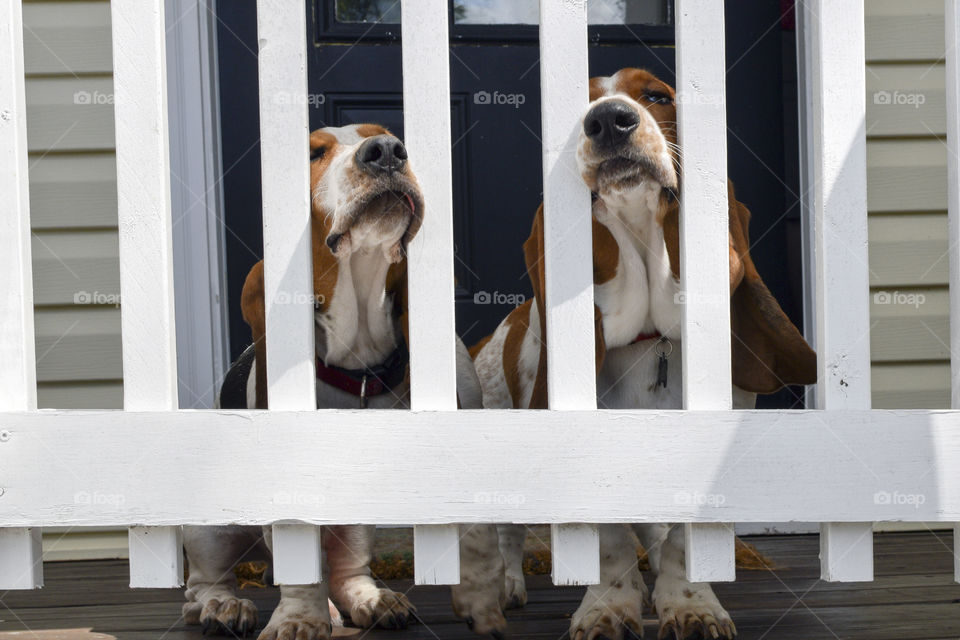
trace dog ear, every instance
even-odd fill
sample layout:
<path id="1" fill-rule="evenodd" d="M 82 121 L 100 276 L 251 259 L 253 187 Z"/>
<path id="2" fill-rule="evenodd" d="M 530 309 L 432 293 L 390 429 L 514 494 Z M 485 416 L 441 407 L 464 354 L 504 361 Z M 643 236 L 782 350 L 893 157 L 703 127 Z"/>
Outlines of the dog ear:
<path id="1" fill-rule="evenodd" d="M 534 294 L 540 325 L 540 349 L 537 373 L 528 409 L 548 409 L 547 394 L 547 375 L 545 289 L 544 243 L 543 220 L 543 205 L 541 204 L 535 215 L 530 234 L 523 247 L 527 272 Z M 594 248 L 593 255 L 594 282 L 599 284 L 614 276 L 619 253 L 616 243 L 609 231 L 594 218 L 592 226 Z M 595 354 L 596 372 L 599 373 L 606 351 L 603 330 L 602 317 L 599 308 L 595 306 Z M 612 259 L 613 267 L 612 273 L 609 264 Z M 602 245 L 598 251 L 597 242 Z"/>
<path id="2" fill-rule="evenodd" d="M 784 312 L 763 281 L 754 264 L 749 252 L 749 228 L 750 212 L 743 204 L 736 200 L 732 184 L 728 188 L 730 232 L 732 247 L 731 256 L 737 258 L 736 263 L 731 259 L 731 280 L 739 271 L 738 286 L 734 287 L 731 281 L 731 316 L 733 383 L 744 390 L 760 393 L 771 393 L 789 384 L 814 384 L 816 380 L 816 355 Z"/>
<path id="3" fill-rule="evenodd" d="M 732 378 L 734 384 L 747 391 L 758 393 L 771 393 L 789 384 L 812 384 L 816 382 L 816 355 L 784 312 L 761 278 L 749 254 L 749 210 L 736 199 L 732 183 L 728 182 L 729 238 L 731 308 Z M 673 199 L 663 195 L 661 221 L 673 273 L 679 278 L 679 204 Z"/>
<path id="4" fill-rule="evenodd" d="M 265 317 L 264 264 L 262 259 L 252 267 L 245 280 L 241 296 L 241 306 L 242 316 L 246 323 L 250 326 L 254 343 L 255 355 L 255 373 L 256 392 L 255 409 L 268 409 L 266 364 Z"/>

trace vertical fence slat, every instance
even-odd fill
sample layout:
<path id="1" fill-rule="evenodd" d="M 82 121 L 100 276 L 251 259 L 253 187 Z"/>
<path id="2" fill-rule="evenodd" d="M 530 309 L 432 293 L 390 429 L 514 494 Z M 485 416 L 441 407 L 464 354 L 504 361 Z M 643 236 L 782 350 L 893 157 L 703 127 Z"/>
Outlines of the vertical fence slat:
<path id="1" fill-rule="evenodd" d="M 262 198 L 268 393 L 269 408 L 283 410 L 316 410 L 314 350 L 314 316 L 312 270 L 309 153 L 309 128 L 307 106 L 306 17 L 300 0 L 258 0 L 257 7 L 259 50 L 259 78 L 262 179 Z"/>
<path id="2" fill-rule="evenodd" d="M 948 239 L 950 278 L 949 282 L 950 300 L 951 406 L 954 410 L 960 409 L 960 49 L 960 11 L 955 0 L 945 0 L 946 83 L 948 168 L 948 208 L 949 228 Z M 955 528 L 955 580 L 960 583 L 960 530 L 960 523 Z"/>
<path id="3" fill-rule="evenodd" d="M 730 314 L 725 92 L 724 2 L 715 0 L 681 0 L 676 8 L 677 76 L 677 113 L 680 145 L 683 150 L 683 177 L 681 185 L 681 276 L 685 302 L 682 335 L 682 361 L 684 408 L 688 410 L 730 409 L 732 401 Z M 685 529 L 687 578 L 693 582 L 735 580 L 733 526 L 687 523 Z"/>
<path id="4" fill-rule="evenodd" d="M 307 93 L 306 20 L 302 0 L 257 0 L 262 181 L 262 194 L 268 395 L 268 407 L 273 410 L 315 410 L 314 317 L 312 274 L 308 112 L 305 97 Z M 322 581 L 321 529 L 312 526 L 279 524 L 273 527 L 274 577 L 276 584 L 313 584 Z"/>
<path id="5" fill-rule="evenodd" d="M 403 31 L 402 62 L 403 75 L 405 144 L 425 198 L 425 217 L 421 229 L 409 248 L 408 264 L 411 406 L 415 410 L 452 410 L 457 408 L 456 380 L 452 189 L 452 164 L 447 0 L 420 0 L 401 4 Z M 438 525 L 427 528 L 414 526 L 416 579 L 418 584 L 454 584 L 459 582 L 459 533 L 457 525 Z"/>
<path id="6" fill-rule="evenodd" d="M 557 410 L 596 409 L 596 392 L 592 261 L 592 236 L 589 191 L 580 178 L 576 163 L 576 153 L 582 118 L 589 103 L 586 1 L 540 2 L 540 52 L 544 204 L 545 284 L 549 408 Z M 592 584 L 599 581 L 599 535 L 596 525 L 559 524 L 552 527 L 555 584 Z"/>
<path id="7" fill-rule="evenodd" d="M 291 524 L 275 524 L 272 528 L 272 546 L 274 581 L 276 585 L 304 585 L 321 583 L 323 576 L 322 528 L 313 525 Z"/>
<path id="8" fill-rule="evenodd" d="M 813 200 L 817 296 L 816 340 L 818 360 L 817 408 L 826 410 L 867 409 L 871 407 L 869 292 L 866 171 L 864 13 L 863 0 L 813 0 L 806 15 L 810 32 L 812 89 L 810 97 L 813 131 Z M 872 523 L 821 524 L 821 578 L 830 581 L 872 581 Z"/>
<path id="9" fill-rule="evenodd" d="M 35 589 L 43 586 L 42 563 L 42 551 L 41 528 L 0 528 L 0 589 L 4 590 L 21 589 Z"/>
<path id="10" fill-rule="evenodd" d="M 182 527 L 131 527 L 128 532 L 128 540 L 131 587 L 142 588 L 160 588 L 182 585 L 184 572 L 182 546 Z"/>
<path id="11" fill-rule="evenodd" d="M 116 0 L 111 3 L 113 41 L 119 241 L 124 393 L 125 410 L 174 410 L 178 409 L 173 280 L 172 236 L 166 82 L 164 0 Z M 156 553 L 131 553 L 131 587 L 180 587 L 184 574 L 174 575 L 169 568 L 181 566 L 180 551 L 169 546 L 156 548 Z M 166 527 L 152 530 L 151 540 L 170 540 L 178 536 L 178 528 Z M 131 531 L 131 541 L 138 538 Z"/>
<path id="12" fill-rule="evenodd" d="M 36 409 L 36 370 L 34 336 L 26 123 L 21 2 L 0 2 L 0 69 L 5 70 L 0 77 L 0 193 L 4 194 L 0 223 L 0 269 L 7 276 L 0 290 L 0 358 L 4 364 L 0 369 L 0 411 L 20 411 Z M 0 529 L 0 589 L 29 589 L 42 587 L 40 529 Z M 0 489 L 8 480 L 0 469 Z"/>
<path id="13" fill-rule="evenodd" d="M 455 525 L 417 525 L 414 531 L 414 555 L 415 585 L 451 585 L 460 583 L 459 546 L 459 527 Z"/>

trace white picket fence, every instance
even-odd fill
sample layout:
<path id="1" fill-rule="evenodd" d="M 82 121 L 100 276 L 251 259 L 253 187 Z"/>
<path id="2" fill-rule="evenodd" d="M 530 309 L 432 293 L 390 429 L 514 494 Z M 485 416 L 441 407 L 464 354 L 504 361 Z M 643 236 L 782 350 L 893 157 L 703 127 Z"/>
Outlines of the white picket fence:
<path id="1" fill-rule="evenodd" d="M 412 411 L 318 411 L 315 407 L 309 233 L 308 117 L 304 101 L 272 99 L 276 94 L 307 95 L 304 0 L 259 0 L 260 107 L 270 411 L 177 411 L 163 0 L 112 0 L 113 21 L 125 411 L 37 411 L 36 400 L 21 17 L 19 0 L 0 0 L 0 273 L 0 590 L 42 585 L 41 527 L 126 526 L 130 531 L 131 587 L 181 585 L 180 527 L 185 524 L 273 524 L 278 583 L 312 583 L 321 579 L 318 525 L 341 523 L 414 523 L 417 582 L 454 584 L 459 578 L 456 522 L 552 523 L 555 583 L 596 583 L 599 571 L 597 526 L 601 522 L 686 522 L 687 572 L 693 581 L 734 579 L 733 522 L 822 521 L 822 567 L 825 580 L 872 580 L 872 521 L 960 521 L 960 415 L 952 411 L 886 411 L 870 410 L 863 0 L 809 0 L 804 13 L 811 82 L 808 100 L 813 143 L 809 174 L 816 241 L 816 344 L 819 360 L 818 411 L 731 411 L 729 307 L 714 294 L 728 290 L 724 88 L 723 7 L 719 0 L 679 0 L 676 13 L 679 125 L 684 153 L 682 272 L 688 297 L 683 337 L 685 411 L 596 411 L 589 194 L 575 176 L 576 133 L 588 102 L 586 0 L 541 0 L 541 66 L 550 411 L 456 411 L 447 0 L 403 2 L 403 61 L 406 141 L 430 209 L 409 257 Z M 947 0 L 951 290 L 960 291 L 960 165 L 957 161 L 960 12 Z M 960 350 L 960 298 L 953 296 L 952 347 Z M 954 407 L 960 406 L 958 360 L 954 358 Z M 240 467 L 256 469 L 255 478 L 236 479 Z M 305 303 L 273 305 L 279 297 Z"/>

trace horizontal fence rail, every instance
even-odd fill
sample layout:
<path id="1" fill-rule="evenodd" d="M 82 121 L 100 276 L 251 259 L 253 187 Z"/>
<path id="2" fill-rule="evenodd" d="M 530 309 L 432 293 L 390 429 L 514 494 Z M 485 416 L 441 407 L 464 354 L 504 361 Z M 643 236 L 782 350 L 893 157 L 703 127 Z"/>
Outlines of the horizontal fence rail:
<path id="1" fill-rule="evenodd" d="M 586 522 L 929 521 L 960 521 L 960 465 L 950 464 L 960 458 L 960 414 L 952 411 L 496 411 L 418 412 L 393 410 L 320 412 L 180 411 L 173 420 L 168 412 L 35 412 L 3 414 L 2 421 L 10 436 L 0 444 L 5 492 L 0 499 L 0 518 L 7 526 L 266 523 L 290 519 L 313 523 L 444 524 L 459 522 Z M 253 452 L 258 460 L 277 460 L 279 464 L 258 467 L 257 483 L 241 487 L 217 481 Z M 126 441 L 126 446 L 99 446 Z"/>
<path id="2" fill-rule="evenodd" d="M 261 138 L 269 411 L 177 411 L 177 398 L 163 0 L 112 0 L 121 270 L 125 412 L 36 411 L 27 162 L 20 2 L 0 2 L 0 70 L 0 113 L 0 192 L 6 195 L 0 220 L 0 266 L 10 276 L 0 286 L 0 355 L 0 589 L 41 587 L 40 527 L 127 526 L 133 587 L 182 585 L 181 525 L 272 525 L 277 583 L 301 584 L 322 582 L 321 524 L 414 524 L 417 583 L 458 583 L 460 522 L 551 523 L 555 583 L 588 585 L 599 580 L 599 522 L 684 522 L 690 580 L 733 580 L 733 522 L 822 521 L 822 577 L 843 582 L 872 579 L 872 523 L 878 521 L 960 523 L 960 411 L 870 411 L 863 25 L 863 0 L 813 0 L 803 8 L 811 49 L 812 194 L 815 231 L 819 411 L 731 411 L 723 3 L 707 0 L 677 2 L 677 82 L 683 163 L 681 253 L 684 305 L 684 411 L 596 411 L 590 194 L 578 178 L 575 156 L 581 118 L 588 105 L 587 0 L 540 3 L 549 411 L 456 411 L 449 52 L 445 0 L 403 3 L 403 62 L 406 142 L 428 201 L 424 226 L 409 252 L 412 411 L 317 411 L 315 394 L 307 100 L 275 98 L 307 95 L 306 28 L 303 0 L 258 0 Z M 953 1 L 946 1 L 950 164 L 951 290 L 960 288 L 960 176 L 957 171 L 959 18 Z M 278 463 L 260 467 L 256 484 L 241 488 L 219 481 L 252 456 Z M 960 303 L 952 300 L 952 344 L 960 345 Z"/>

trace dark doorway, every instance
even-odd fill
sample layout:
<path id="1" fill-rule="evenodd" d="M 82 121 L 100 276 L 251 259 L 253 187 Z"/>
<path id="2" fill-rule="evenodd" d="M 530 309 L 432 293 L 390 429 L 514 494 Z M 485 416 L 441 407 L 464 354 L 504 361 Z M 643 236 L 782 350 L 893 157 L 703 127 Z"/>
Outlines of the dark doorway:
<path id="1" fill-rule="evenodd" d="M 538 46 L 536 20 L 538 0 L 451 0 L 451 96 L 458 331 L 469 346 L 493 330 L 511 308 L 509 302 L 531 295 L 520 249 L 542 195 Z M 798 326 L 802 320 L 799 264 L 790 265 L 788 257 L 799 243 L 798 218 L 795 145 L 784 146 L 796 136 L 796 117 L 785 108 L 784 64 L 791 65 L 792 28 L 782 17 L 779 4 L 763 0 L 744 0 L 727 4 L 726 29 L 729 173 L 737 188 L 737 195 L 752 211 L 753 256 L 773 293 Z M 311 128 L 377 121 L 403 137 L 401 50 L 398 0 L 307 0 Z M 257 96 L 255 3 L 219 0 L 219 54 L 224 176 L 231 352 L 235 358 L 251 338 L 238 309 L 244 276 L 261 255 L 259 131 Z M 599 0 L 590 3 L 590 75 L 608 75 L 625 66 L 643 67 L 674 84 L 673 0 Z M 764 406 L 793 406 L 793 393 L 764 401 Z"/>

